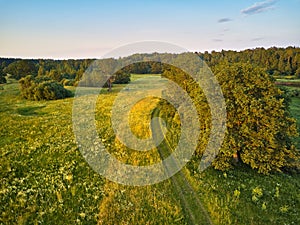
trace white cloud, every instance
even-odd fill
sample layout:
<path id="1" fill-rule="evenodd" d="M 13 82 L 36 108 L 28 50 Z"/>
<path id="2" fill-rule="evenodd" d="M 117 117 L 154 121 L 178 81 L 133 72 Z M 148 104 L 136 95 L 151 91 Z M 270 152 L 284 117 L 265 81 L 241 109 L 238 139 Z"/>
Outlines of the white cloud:
<path id="1" fill-rule="evenodd" d="M 270 10 L 274 8 L 273 6 L 275 3 L 275 1 L 273 0 L 265 0 L 267 1 L 258 2 L 247 8 L 241 10 L 241 13 L 245 15 L 251 15 L 261 13 Z"/>

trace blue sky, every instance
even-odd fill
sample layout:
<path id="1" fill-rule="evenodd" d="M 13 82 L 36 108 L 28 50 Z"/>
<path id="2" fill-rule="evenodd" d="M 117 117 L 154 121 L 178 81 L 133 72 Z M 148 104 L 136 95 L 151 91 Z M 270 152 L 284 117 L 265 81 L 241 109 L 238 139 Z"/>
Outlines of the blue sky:
<path id="1" fill-rule="evenodd" d="M 143 0 L 120 1 L 114 0 L 109 1 L 93 0 L 80 1 L 76 0 L 0 0 L 0 57 L 51 58 L 83 58 L 100 57 L 114 48 L 134 42 L 149 40 L 162 41 L 178 45 L 192 51 L 206 51 L 228 49 L 239 50 L 248 48 L 278 46 L 300 46 L 300 0 L 210 0 L 204 1 L 198 0 Z"/>

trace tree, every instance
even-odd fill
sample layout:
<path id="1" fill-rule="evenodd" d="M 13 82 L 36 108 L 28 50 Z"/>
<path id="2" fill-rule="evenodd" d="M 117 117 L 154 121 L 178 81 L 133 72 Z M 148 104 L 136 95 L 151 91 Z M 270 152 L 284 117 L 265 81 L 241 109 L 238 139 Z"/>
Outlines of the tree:
<path id="1" fill-rule="evenodd" d="M 126 84 L 130 82 L 130 73 L 129 73 L 125 71 L 119 70 L 121 71 L 117 71 L 114 76 L 114 80 L 113 83 L 116 84 Z"/>
<path id="2" fill-rule="evenodd" d="M 246 63 L 223 63 L 213 67 L 213 71 L 221 86 L 226 103 L 227 117 L 227 129 L 222 147 L 213 163 L 213 167 L 217 169 L 224 170 L 234 166 L 235 159 L 262 173 L 267 173 L 280 170 L 291 165 L 293 161 L 297 159 L 298 154 L 292 141 L 291 137 L 296 135 L 296 127 L 295 120 L 290 117 L 288 110 L 288 101 L 285 101 L 284 92 L 278 89 L 265 71 Z M 175 68 L 170 67 L 166 67 L 162 75 L 174 81 L 184 89 L 191 97 L 198 111 L 200 122 L 201 137 L 199 137 L 199 145 L 195 153 L 201 158 L 208 139 L 211 127 L 211 118 L 208 104 L 205 96 L 203 92 L 187 74 Z"/>
<path id="3" fill-rule="evenodd" d="M 40 63 L 38 71 L 38 76 L 44 76 L 45 74 L 45 72 L 44 65 Z"/>
<path id="4" fill-rule="evenodd" d="M 6 83 L 7 82 L 5 76 L 5 74 L 1 68 L 0 69 L 0 84 Z"/>
<path id="5" fill-rule="evenodd" d="M 51 70 L 50 71 L 48 75 L 48 77 L 49 77 L 54 80 L 59 81 L 57 82 L 61 81 L 62 78 L 61 73 L 60 74 L 57 70 L 53 69 Z"/>
<path id="6" fill-rule="evenodd" d="M 5 73 L 10 74 L 11 74 L 12 78 L 19 80 L 19 79 L 28 75 L 32 75 L 36 76 L 38 71 L 38 69 L 36 65 L 33 61 L 29 60 L 19 60 L 8 65 L 4 70 Z"/>
<path id="7" fill-rule="evenodd" d="M 72 93 L 68 90 L 63 87 L 63 85 L 47 77 L 41 77 L 35 78 L 34 76 L 30 75 L 19 80 L 21 95 L 23 97 L 30 100 L 50 100 L 61 99 L 72 96 Z"/>
<path id="8" fill-rule="evenodd" d="M 288 106 L 283 96 L 283 92 L 278 89 L 263 70 L 254 67 L 249 64 L 224 64 L 215 67 L 214 72 L 220 83 L 226 100 L 227 110 L 227 134 L 224 141 L 223 146 L 214 164 L 215 168 L 222 169 L 230 167 L 232 155 L 237 155 L 241 161 L 262 173 L 268 173 L 271 171 L 277 171 L 288 165 L 297 158 L 297 152 L 292 142 L 291 137 L 296 135 L 296 129 L 295 120 L 290 117 L 288 110 Z"/>

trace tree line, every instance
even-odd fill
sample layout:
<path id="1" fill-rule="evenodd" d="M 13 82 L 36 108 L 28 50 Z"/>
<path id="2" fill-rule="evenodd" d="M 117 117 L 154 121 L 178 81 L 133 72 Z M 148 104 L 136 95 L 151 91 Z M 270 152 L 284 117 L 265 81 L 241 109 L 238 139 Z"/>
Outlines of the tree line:
<path id="1" fill-rule="evenodd" d="M 282 48 L 272 47 L 267 49 L 263 48 L 250 49 L 244 50 L 239 52 L 230 50 L 227 51 L 223 50 L 219 52 L 213 51 L 210 53 L 206 52 L 202 53 L 197 53 L 209 66 L 213 66 L 217 65 L 221 62 L 225 61 L 231 63 L 249 63 L 253 65 L 264 69 L 268 74 L 276 76 L 286 76 L 291 75 L 300 78 L 300 47 L 292 47 Z"/>
<path id="2" fill-rule="evenodd" d="M 223 50 L 219 52 L 215 51 L 210 52 L 206 51 L 204 53 L 198 52 L 194 52 L 211 67 L 215 66 L 223 62 L 236 63 L 236 62 L 245 63 L 249 63 L 254 66 L 264 69 L 269 75 L 278 76 L 295 76 L 296 78 L 300 78 L 300 48 L 296 47 L 279 48 L 275 47 L 272 47 L 267 49 L 263 48 L 248 49 L 243 51 Z M 6 81 L 5 77 L 8 73 L 13 78 L 18 80 L 28 75 L 39 76 L 45 76 L 68 86 L 77 85 L 86 70 L 95 59 L 76 59 L 62 60 L 38 59 L 0 58 L 0 83 L 5 83 Z M 141 63 L 132 64 L 121 70 L 124 72 L 142 74 L 158 74 L 162 73 L 162 65 L 158 62 L 145 62 Z M 151 56 L 156 55 L 159 62 L 161 58 L 171 55 L 166 53 L 164 54 L 152 53 L 154 54 L 136 54 L 129 57 L 132 59 L 146 61 Z M 117 59 L 110 59 L 106 63 L 116 64 Z M 117 84 L 119 79 L 114 79 Z M 121 81 L 124 82 L 124 76 Z"/>

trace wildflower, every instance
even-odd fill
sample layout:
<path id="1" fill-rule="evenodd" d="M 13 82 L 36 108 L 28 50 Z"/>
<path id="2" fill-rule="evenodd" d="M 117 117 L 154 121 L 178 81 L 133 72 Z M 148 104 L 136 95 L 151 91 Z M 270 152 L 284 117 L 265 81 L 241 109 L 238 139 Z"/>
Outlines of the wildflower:
<path id="1" fill-rule="evenodd" d="M 275 192 L 274 197 L 278 198 L 279 196 L 279 188 L 277 186 Z"/>
<path id="2" fill-rule="evenodd" d="M 73 177 L 71 173 L 70 172 L 67 176 L 66 174 L 66 179 L 67 181 L 72 182 Z"/>
<path id="3" fill-rule="evenodd" d="M 266 210 L 267 206 L 266 208 L 266 202 L 263 202 L 262 207 L 261 206 L 262 210 Z"/>
<path id="4" fill-rule="evenodd" d="M 58 203 L 62 203 L 63 201 L 61 193 L 57 191 L 56 193 L 58 201 L 60 202 Z"/>
<path id="5" fill-rule="evenodd" d="M 240 191 L 238 190 L 234 190 L 234 197 L 239 198 L 240 194 Z"/>
<path id="6" fill-rule="evenodd" d="M 254 194 L 252 197 L 252 201 L 255 202 L 257 202 L 259 200 Z"/>
<path id="7" fill-rule="evenodd" d="M 252 195 L 256 196 L 258 198 L 262 197 L 263 193 L 263 190 L 259 187 L 257 187 L 252 190 Z"/>
<path id="8" fill-rule="evenodd" d="M 83 213 L 81 213 L 78 215 L 82 218 L 85 218 L 86 214 L 82 212 Z"/>
<path id="9" fill-rule="evenodd" d="M 71 188 L 71 192 L 72 196 L 75 196 L 76 192 L 76 186 L 72 186 Z"/>
<path id="10" fill-rule="evenodd" d="M 284 213 L 288 211 L 289 209 L 290 208 L 286 205 L 283 206 L 279 208 L 282 213 Z"/>

